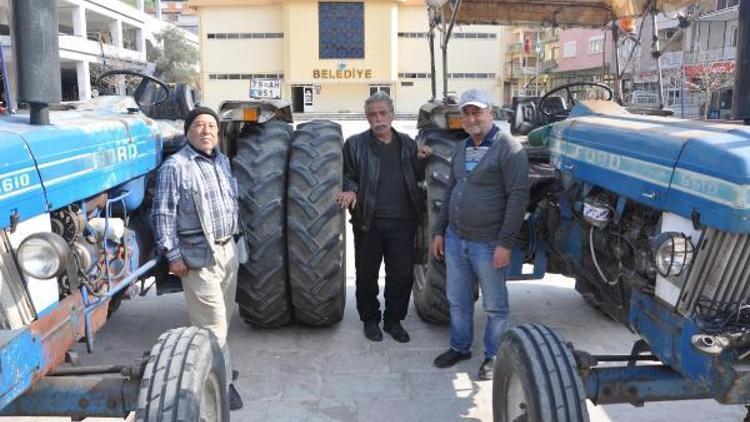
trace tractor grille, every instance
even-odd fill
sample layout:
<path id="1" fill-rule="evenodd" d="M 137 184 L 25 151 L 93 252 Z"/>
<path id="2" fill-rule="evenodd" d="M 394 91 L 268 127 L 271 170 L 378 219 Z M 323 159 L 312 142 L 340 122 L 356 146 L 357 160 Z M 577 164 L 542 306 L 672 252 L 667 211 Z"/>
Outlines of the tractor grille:
<path id="1" fill-rule="evenodd" d="M 687 275 L 678 305 L 679 312 L 686 316 L 692 316 L 696 314 L 698 304 L 710 304 L 710 307 L 700 307 L 701 314 L 715 315 L 730 308 L 736 309 L 739 304 L 747 304 L 750 294 L 750 235 L 746 234 L 741 235 L 722 232 L 709 227 L 705 232 L 698 250 L 695 255 L 692 267 Z"/>

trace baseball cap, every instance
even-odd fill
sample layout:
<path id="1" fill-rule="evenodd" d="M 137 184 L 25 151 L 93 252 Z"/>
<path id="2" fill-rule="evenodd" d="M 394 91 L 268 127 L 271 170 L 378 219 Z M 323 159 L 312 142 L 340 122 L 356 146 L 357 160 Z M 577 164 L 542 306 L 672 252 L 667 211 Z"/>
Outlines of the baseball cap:
<path id="1" fill-rule="evenodd" d="M 470 89 L 463 92 L 460 99 L 459 106 L 462 110 L 466 105 L 472 105 L 484 109 L 492 106 L 492 100 L 488 92 L 478 89 Z"/>

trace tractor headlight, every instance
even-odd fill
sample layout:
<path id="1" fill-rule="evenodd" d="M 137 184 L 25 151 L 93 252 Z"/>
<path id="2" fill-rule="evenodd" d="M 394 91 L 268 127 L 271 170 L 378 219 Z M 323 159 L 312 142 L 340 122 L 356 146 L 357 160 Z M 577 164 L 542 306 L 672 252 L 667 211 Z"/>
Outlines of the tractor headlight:
<path id="1" fill-rule="evenodd" d="M 674 232 L 664 232 L 651 239 L 650 244 L 655 267 L 658 273 L 664 277 L 675 276 L 679 276 L 688 266 L 692 260 L 694 255 L 694 249 L 690 239 L 682 233 Z"/>
<path id="2" fill-rule="evenodd" d="M 66 269 L 69 249 L 65 240 L 60 236 L 53 233 L 47 232 L 33 234 L 26 238 L 19 246 L 16 253 L 19 264 L 23 272 L 29 276 L 38 279 L 49 279 L 61 275 Z"/>

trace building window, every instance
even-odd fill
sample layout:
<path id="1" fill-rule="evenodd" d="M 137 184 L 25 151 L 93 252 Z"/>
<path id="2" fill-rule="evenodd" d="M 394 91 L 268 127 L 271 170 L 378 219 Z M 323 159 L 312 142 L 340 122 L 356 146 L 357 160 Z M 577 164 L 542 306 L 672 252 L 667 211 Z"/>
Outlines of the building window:
<path id="1" fill-rule="evenodd" d="M 739 0 L 717 0 L 717 3 L 716 10 L 719 10 L 728 8 L 736 6 L 739 4 Z"/>
<path id="2" fill-rule="evenodd" d="M 283 80 L 284 78 L 283 73 L 271 74 L 225 74 L 209 73 L 208 77 L 210 81 L 211 80 L 241 80 L 264 79 L 274 79 Z"/>
<path id="3" fill-rule="evenodd" d="M 596 35 L 598 36 L 590 37 L 589 40 L 589 54 L 598 54 L 602 53 L 603 49 L 603 35 Z"/>
<path id="4" fill-rule="evenodd" d="M 738 27 L 736 26 L 735 26 L 730 29 L 731 33 L 731 38 L 730 42 L 731 42 L 730 46 L 735 47 L 737 46 L 738 31 Z"/>
<path id="5" fill-rule="evenodd" d="M 319 2 L 319 59 L 331 59 L 364 58 L 364 3 L 344 2 Z"/>
<path id="6" fill-rule="evenodd" d="M 207 33 L 207 39 L 247 39 L 280 38 L 284 37 L 284 33 Z"/>
<path id="7" fill-rule="evenodd" d="M 496 39 L 498 34 L 490 33 L 485 33 L 463 32 L 456 32 L 452 34 L 452 38 L 475 39 Z"/>
<path id="8" fill-rule="evenodd" d="M 414 85 L 413 81 L 403 81 L 399 84 L 403 87 L 413 87 Z"/>
<path id="9" fill-rule="evenodd" d="M 576 41 L 572 41 L 568 42 L 565 42 L 563 48 L 563 58 L 568 58 L 575 57 L 576 55 Z"/>
<path id="10" fill-rule="evenodd" d="M 425 38 L 427 37 L 427 33 L 423 32 L 398 32 L 398 37 L 403 38 Z"/>
<path id="11" fill-rule="evenodd" d="M 495 33 L 464 32 L 454 32 L 451 36 L 452 38 L 461 39 L 497 39 L 497 34 Z M 425 38 L 429 35 L 424 32 L 398 32 L 398 37 L 403 38 Z"/>
<path id="12" fill-rule="evenodd" d="M 410 79 L 426 79 L 431 78 L 431 74 L 429 73 L 399 73 L 399 78 Z"/>
<path id="13" fill-rule="evenodd" d="M 370 96 L 378 92 L 383 92 L 388 95 L 390 96 L 391 92 L 390 93 L 391 87 L 388 85 L 370 85 L 369 90 Z"/>
<path id="14" fill-rule="evenodd" d="M 497 74 L 493 73 L 449 73 L 448 76 L 449 79 L 495 79 Z"/>

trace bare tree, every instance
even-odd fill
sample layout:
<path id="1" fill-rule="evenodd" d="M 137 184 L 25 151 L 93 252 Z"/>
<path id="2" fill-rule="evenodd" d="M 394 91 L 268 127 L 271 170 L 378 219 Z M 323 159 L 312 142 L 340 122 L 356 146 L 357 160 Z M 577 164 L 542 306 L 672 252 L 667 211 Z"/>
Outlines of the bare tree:
<path id="1" fill-rule="evenodd" d="M 705 100 L 704 104 L 701 108 L 701 113 L 704 120 L 708 119 L 708 113 L 713 93 L 720 91 L 722 89 L 732 87 L 734 83 L 734 73 L 725 67 L 724 63 L 700 63 L 702 64 L 692 65 L 685 71 L 684 80 L 686 85 L 690 90 L 701 93 L 705 96 Z"/>

